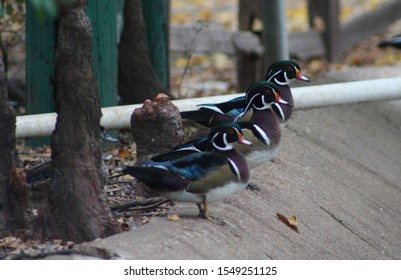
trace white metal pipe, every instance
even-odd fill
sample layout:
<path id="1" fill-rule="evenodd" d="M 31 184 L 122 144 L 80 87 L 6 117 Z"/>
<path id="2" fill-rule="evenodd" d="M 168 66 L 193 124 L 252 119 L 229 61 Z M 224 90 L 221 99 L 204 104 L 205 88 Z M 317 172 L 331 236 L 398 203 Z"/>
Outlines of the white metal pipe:
<path id="1" fill-rule="evenodd" d="M 51 135 L 52 131 L 54 130 L 57 116 L 55 113 L 47 113 L 45 114 L 25 115 L 21 116 L 17 116 L 16 121 L 16 138 L 32 138 L 45 137 Z"/>
<path id="2" fill-rule="evenodd" d="M 369 80 L 330 84 L 315 86 L 295 88 L 292 90 L 296 108 L 299 109 L 308 109 L 318 107 L 330 106 L 346 104 L 390 100 L 401 99 L 401 77 L 394 78 L 390 78 Z"/>
<path id="3" fill-rule="evenodd" d="M 379 101 L 401 99 L 401 77 L 397 78 L 391 78 L 350 82 L 302 87 L 292 89 L 293 94 L 296 106 L 296 109 L 303 109 L 371 101 Z M 18 116 L 16 126 L 16 138 L 30 138 L 50 136 L 55 127 L 56 117 L 55 113 Z M 110 130 L 129 128 L 131 115 L 134 109 L 142 106 L 142 104 L 119 106 L 102 108 L 102 114 L 101 124 Z M 173 101 L 181 111 L 194 110 L 197 104 L 206 103 L 220 103 L 244 94 L 235 94 L 198 98 L 177 100 Z"/>

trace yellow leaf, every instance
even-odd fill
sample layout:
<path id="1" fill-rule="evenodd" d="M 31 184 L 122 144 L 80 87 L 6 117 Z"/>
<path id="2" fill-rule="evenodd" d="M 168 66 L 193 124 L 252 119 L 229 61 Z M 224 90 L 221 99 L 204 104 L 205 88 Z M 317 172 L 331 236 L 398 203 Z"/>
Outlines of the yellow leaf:
<path id="1" fill-rule="evenodd" d="M 193 18 L 188 15 L 184 14 L 173 14 L 171 18 L 171 23 L 174 24 L 188 24 L 189 21 L 190 23 L 192 19 Z"/>
<path id="2" fill-rule="evenodd" d="M 289 219 L 282 214 L 278 213 L 276 213 L 278 219 L 289 227 L 293 230 L 299 233 L 298 228 L 298 223 L 297 223 L 295 215 L 292 215 Z"/>
<path id="3" fill-rule="evenodd" d="M 120 148 L 118 152 L 118 156 L 121 157 L 125 158 L 129 156 L 130 155 L 128 150 L 124 148 Z"/>
<path id="4" fill-rule="evenodd" d="M 178 215 L 176 214 L 170 214 L 172 215 L 168 215 L 167 218 L 168 220 L 173 221 L 179 221 L 180 219 Z"/>
<path id="5" fill-rule="evenodd" d="M 200 65 L 210 61 L 209 57 L 205 55 L 195 55 L 197 56 L 193 56 L 191 60 L 191 65 Z"/>
<path id="6" fill-rule="evenodd" d="M 198 15 L 200 20 L 203 21 L 207 22 L 211 21 L 213 14 L 211 10 L 201 10 Z"/>
<path id="7" fill-rule="evenodd" d="M 298 222 L 296 221 L 296 217 L 297 216 L 293 215 L 288 219 L 289 224 L 296 227 L 298 226 Z"/>
<path id="8" fill-rule="evenodd" d="M 182 57 L 178 58 L 174 61 L 174 67 L 177 68 L 184 68 L 187 64 L 187 60 L 189 59 Z"/>

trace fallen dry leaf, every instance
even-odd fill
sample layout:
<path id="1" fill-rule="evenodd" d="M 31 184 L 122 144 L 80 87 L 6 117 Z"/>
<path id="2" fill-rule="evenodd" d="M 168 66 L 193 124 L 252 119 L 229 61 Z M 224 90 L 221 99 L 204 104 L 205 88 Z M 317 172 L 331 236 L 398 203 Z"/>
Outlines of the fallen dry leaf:
<path id="1" fill-rule="evenodd" d="M 8 237 L 3 238 L 5 239 L 0 239 L 0 249 L 9 248 L 17 248 L 18 246 L 18 242 L 17 238 L 10 236 Z"/>
<path id="2" fill-rule="evenodd" d="M 128 157 L 130 154 L 128 150 L 124 148 L 120 148 L 118 152 L 118 156 L 124 158 Z"/>
<path id="3" fill-rule="evenodd" d="M 180 219 L 178 215 L 176 214 L 170 214 L 172 215 L 168 215 L 167 218 L 168 220 L 173 221 L 179 221 Z"/>
<path id="4" fill-rule="evenodd" d="M 292 215 L 289 219 L 283 215 L 279 213 L 276 213 L 277 216 L 279 220 L 285 224 L 293 230 L 299 233 L 298 226 L 298 222 L 296 220 L 296 216 L 294 215 Z"/>
<path id="5" fill-rule="evenodd" d="M 298 225 L 298 222 L 296 221 L 296 217 L 297 216 L 293 215 L 288 219 L 289 224 L 295 227 L 299 226 Z"/>

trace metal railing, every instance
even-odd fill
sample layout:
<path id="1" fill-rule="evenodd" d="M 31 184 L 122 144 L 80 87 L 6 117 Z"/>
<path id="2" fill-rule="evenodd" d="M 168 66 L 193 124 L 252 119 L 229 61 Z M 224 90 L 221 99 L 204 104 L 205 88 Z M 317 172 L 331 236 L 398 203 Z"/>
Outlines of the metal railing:
<path id="1" fill-rule="evenodd" d="M 401 77 L 390 78 L 349 82 L 321 85 L 292 88 L 296 109 L 304 109 L 320 107 L 355 103 L 401 99 Z M 50 136 L 55 126 L 57 116 L 55 112 L 45 114 L 18 116 L 16 124 L 16 138 L 33 138 Z M 110 130 L 130 128 L 130 118 L 132 113 L 135 108 L 142 107 L 142 104 L 119 106 L 102 108 L 102 114 L 101 124 Z M 235 94 L 177 100 L 173 101 L 180 111 L 193 110 L 197 108 L 196 105 L 203 103 L 216 103 L 225 101 L 243 95 L 243 93 Z"/>

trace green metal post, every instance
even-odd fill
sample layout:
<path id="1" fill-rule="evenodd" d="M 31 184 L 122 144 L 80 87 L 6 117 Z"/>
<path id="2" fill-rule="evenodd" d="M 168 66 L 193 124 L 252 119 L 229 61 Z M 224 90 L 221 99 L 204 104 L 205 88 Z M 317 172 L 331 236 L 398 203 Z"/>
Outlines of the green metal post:
<path id="1" fill-rule="evenodd" d="M 170 84 L 169 69 L 169 58 L 168 29 L 169 25 L 168 16 L 168 5 L 167 0 L 143 0 L 142 2 L 144 19 L 146 27 L 146 33 L 148 45 L 149 56 L 153 67 L 163 85 L 168 89 Z"/>
<path id="2" fill-rule="evenodd" d="M 104 0 L 90 0 L 87 2 L 86 13 L 91 21 L 93 33 L 93 66 L 96 73 L 102 107 L 117 106 L 117 16 L 117 5 L 116 1 Z"/>
<path id="3" fill-rule="evenodd" d="M 54 98 L 53 94 L 54 88 L 54 56 L 56 37 L 56 18 L 47 17 L 39 18 L 38 13 L 32 5 L 30 1 L 26 1 L 26 77 L 27 113 L 32 114 L 45 113 L 54 111 Z M 33 139 L 29 144 L 36 146 L 44 145 L 49 143 L 49 137 L 42 139 Z"/>
<path id="4" fill-rule="evenodd" d="M 263 43 L 265 47 L 264 66 L 263 72 L 275 61 L 289 58 L 288 36 L 286 28 L 286 24 L 285 5 L 285 0 L 262 0 L 262 5 L 263 37 Z"/>

